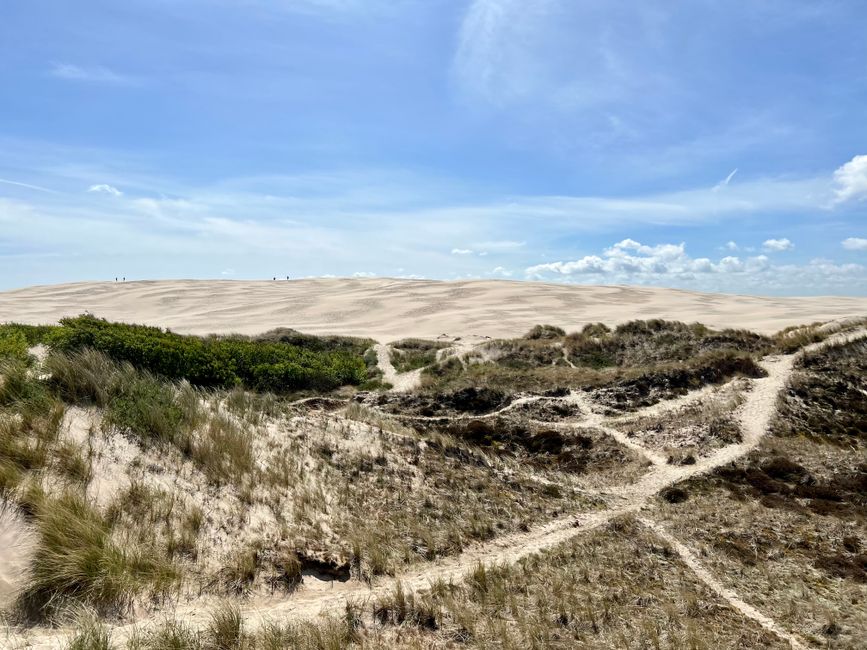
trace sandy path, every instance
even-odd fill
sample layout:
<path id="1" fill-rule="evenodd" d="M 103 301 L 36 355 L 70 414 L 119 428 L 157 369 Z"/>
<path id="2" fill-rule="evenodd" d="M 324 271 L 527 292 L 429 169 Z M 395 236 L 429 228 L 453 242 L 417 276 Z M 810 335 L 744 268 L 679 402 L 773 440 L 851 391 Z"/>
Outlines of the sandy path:
<path id="1" fill-rule="evenodd" d="M 691 322 L 699 320 L 714 328 L 741 327 L 768 334 L 792 325 L 867 315 L 867 297 L 774 298 L 712 294 L 660 288 L 616 286 L 588 286 L 506 281 L 453 281 L 377 279 L 313 279 L 290 281 L 199 281 L 189 280 L 87 283 L 33 287 L 0 293 L 0 321 L 12 320 L 29 323 L 47 323 L 86 311 L 114 320 L 156 325 L 187 333 L 259 333 L 277 327 L 290 327 L 314 334 L 334 333 L 369 337 L 382 342 L 408 337 L 436 338 L 444 333 L 452 337 L 492 336 L 498 338 L 520 336 L 541 321 L 573 331 L 590 322 L 602 321 L 610 325 L 637 318 L 663 318 Z"/>
<path id="2" fill-rule="evenodd" d="M 421 381 L 421 375 L 423 368 L 403 373 L 398 373 L 394 367 L 391 360 L 391 351 L 388 345 L 378 344 L 374 347 L 377 354 L 377 364 L 379 368 L 383 373 L 383 380 L 388 383 L 392 384 L 391 392 L 409 392 L 418 386 Z"/>

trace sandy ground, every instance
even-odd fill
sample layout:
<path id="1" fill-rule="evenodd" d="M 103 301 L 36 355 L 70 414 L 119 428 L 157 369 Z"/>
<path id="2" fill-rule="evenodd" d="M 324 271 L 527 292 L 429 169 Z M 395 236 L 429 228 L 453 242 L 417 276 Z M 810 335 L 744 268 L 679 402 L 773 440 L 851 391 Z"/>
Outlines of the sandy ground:
<path id="1" fill-rule="evenodd" d="M 571 331 L 595 320 L 613 324 L 636 318 L 660 318 L 702 322 L 715 328 L 738 327 L 769 334 L 788 326 L 867 314 L 867 298 L 843 297 L 775 298 L 709 294 L 661 288 L 604 286 L 585 286 L 505 281 L 455 281 L 376 279 L 312 279 L 288 281 L 196 281 L 192 280 L 86 283 L 33 287 L 0 293 L 0 321 L 52 323 L 65 316 L 89 312 L 108 319 L 164 326 L 183 333 L 259 333 L 277 327 L 290 327 L 313 334 L 334 333 L 363 336 L 386 342 L 405 337 L 517 337 L 539 322 L 550 323 Z"/>

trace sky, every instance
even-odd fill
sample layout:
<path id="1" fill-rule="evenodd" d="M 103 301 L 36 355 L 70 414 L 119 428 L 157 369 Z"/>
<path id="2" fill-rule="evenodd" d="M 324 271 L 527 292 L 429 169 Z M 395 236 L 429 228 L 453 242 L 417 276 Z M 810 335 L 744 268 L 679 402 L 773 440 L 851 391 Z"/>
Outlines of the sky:
<path id="1" fill-rule="evenodd" d="M 0 10 L 0 289 L 89 280 L 185 278 L 261 279 L 318 276 L 529 279 L 582 284 L 636 284 L 767 295 L 867 294 L 867 4 L 860 0 L 116 0 L 9 0 Z"/>

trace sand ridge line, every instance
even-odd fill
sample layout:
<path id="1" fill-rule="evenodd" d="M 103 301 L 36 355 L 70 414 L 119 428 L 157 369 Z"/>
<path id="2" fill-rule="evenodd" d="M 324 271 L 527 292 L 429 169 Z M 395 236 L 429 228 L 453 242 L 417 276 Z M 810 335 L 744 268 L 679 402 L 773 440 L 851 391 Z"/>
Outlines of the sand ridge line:
<path id="1" fill-rule="evenodd" d="M 591 286 L 496 280 L 456 281 L 381 279 L 316 279 L 285 281 L 209 281 L 179 280 L 126 282 L 95 282 L 25 288 L 0 293 L 0 312 L 5 320 L 36 324 L 52 323 L 65 316 L 75 316 L 87 311 L 107 319 L 168 327 L 180 333 L 209 334 L 258 334 L 277 327 L 290 327 L 312 334 L 344 334 L 385 341 L 409 337 L 435 339 L 446 331 L 453 337 L 489 336 L 493 338 L 512 338 L 521 336 L 542 320 L 571 332 L 598 320 L 612 326 L 631 319 L 654 318 L 692 322 L 699 313 L 706 325 L 720 330 L 734 324 L 766 335 L 797 324 L 867 315 L 867 298 L 838 297 L 778 298 L 727 295 L 638 286 Z"/>

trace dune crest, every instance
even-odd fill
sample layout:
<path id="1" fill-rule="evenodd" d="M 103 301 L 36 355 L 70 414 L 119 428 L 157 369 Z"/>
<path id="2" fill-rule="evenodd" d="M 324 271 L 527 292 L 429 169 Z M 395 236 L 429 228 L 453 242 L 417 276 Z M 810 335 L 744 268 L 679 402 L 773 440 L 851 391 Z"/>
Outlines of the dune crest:
<path id="1" fill-rule="evenodd" d="M 81 283 L 32 287 L 0 293 L 0 321 L 47 323 L 86 311 L 113 320 L 164 326 L 183 333 L 258 333 L 277 327 L 290 327 L 313 334 L 335 333 L 370 337 L 384 342 L 402 337 L 471 336 L 508 337 L 520 336 L 536 323 L 545 322 L 574 331 L 589 322 L 601 321 L 610 325 L 628 320 L 656 318 L 701 322 L 714 328 L 736 327 L 769 334 L 790 325 L 867 315 L 867 297 L 816 297 L 794 298 L 741 296 L 648 287 L 614 286 L 586 286 L 510 281 L 446 281 L 375 278 L 371 279 L 321 279 L 262 281 L 214 281 L 184 280 Z"/>

